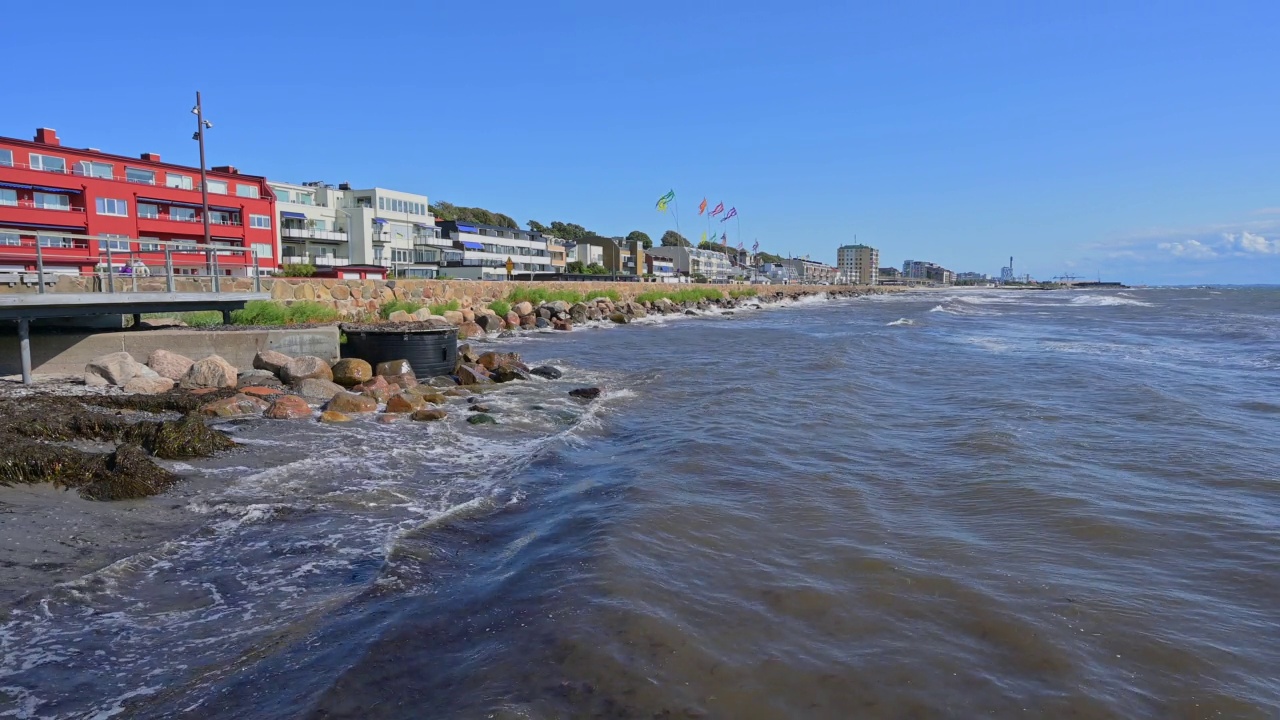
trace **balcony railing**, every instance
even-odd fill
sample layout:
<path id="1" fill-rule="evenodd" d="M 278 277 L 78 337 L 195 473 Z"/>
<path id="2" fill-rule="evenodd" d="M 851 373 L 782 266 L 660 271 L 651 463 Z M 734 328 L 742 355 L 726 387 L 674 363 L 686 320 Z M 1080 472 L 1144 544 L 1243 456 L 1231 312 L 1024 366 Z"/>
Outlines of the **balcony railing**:
<path id="1" fill-rule="evenodd" d="M 80 206 L 66 205 L 58 205 L 43 203 L 27 200 L 19 200 L 17 201 L 0 201 L 0 207 L 17 207 L 27 209 L 36 209 L 51 210 L 63 212 L 84 212 L 84 207 Z"/>
<path id="2" fill-rule="evenodd" d="M 283 237 L 310 239 L 327 240 L 346 241 L 348 238 L 346 231 L 331 231 L 300 228 L 281 227 L 281 233 Z"/>
<path id="3" fill-rule="evenodd" d="M 327 255 L 312 256 L 308 255 L 290 255 L 286 254 L 280 258 L 281 264 L 310 264 L 319 267 L 328 267 L 345 266 L 351 264 L 350 259 Z"/>

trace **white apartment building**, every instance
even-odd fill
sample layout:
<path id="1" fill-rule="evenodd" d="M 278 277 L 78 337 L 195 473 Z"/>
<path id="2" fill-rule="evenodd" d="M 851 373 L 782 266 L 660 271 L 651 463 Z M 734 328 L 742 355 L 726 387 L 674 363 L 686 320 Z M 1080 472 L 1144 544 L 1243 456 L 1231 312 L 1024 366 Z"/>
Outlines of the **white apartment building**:
<path id="1" fill-rule="evenodd" d="M 430 213 L 427 196 L 378 188 L 355 190 L 345 183 L 335 187 L 322 183 L 293 184 L 268 181 L 277 199 L 279 237 L 283 263 L 305 263 L 319 266 L 374 265 L 389 268 L 391 277 L 435 277 L 445 254 L 440 245 L 440 231 Z"/>
<path id="2" fill-rule="evenodd" d="M 466 278 L 478 280 L 504 280 L 508 278 L 506 264 L 509 259 L 513 266 L 512 275 L 513 279 L 529 279 L 556 273 L 547 240 L 539 233 L 519 229 L 443 220 L 440 224 L 440 242 L 448 243 L 456 256 L 442 261 L 440 272 L 455 278 Z"/>
<path id="3" fill-rule="evenodd" d="M 878 250 L 866 245 L 856 244 L 841 246 L 837 251 L 837 269 L 841 277 L 845 282 L 861 285 L 876 285 L 878 281 L 879 255 Z"/>
<path id="4" fill-rule="evenodd" d="M 721 252 L 681 246 L 655 246 L 647 251 L 648 254 L 671 260 L 676 272 L 691 276 L 700 274 L 713 281 L 727 281 L 734 273 L 734 269 L 726 255 Z"/>

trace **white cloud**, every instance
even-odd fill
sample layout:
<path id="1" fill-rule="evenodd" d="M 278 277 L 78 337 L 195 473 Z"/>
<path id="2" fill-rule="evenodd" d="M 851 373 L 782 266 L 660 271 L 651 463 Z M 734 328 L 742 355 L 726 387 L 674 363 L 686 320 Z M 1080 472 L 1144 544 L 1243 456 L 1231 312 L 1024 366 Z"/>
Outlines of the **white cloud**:
<path id="1" fill-rule="evenodd" d="M 1264 236 L 1245 231 L 1238 234 L 1224 233 L 1222 237 L 1227 245 L 1240 253 L 1248 255 L 1280 255 L 1280 240 L 1268 240 Z"/>
<path id="2" fill-rule="evenodd" d="M 1218 257 L 1218 253 L 1215 249 L 1194 239 L 1184 241 L 1164 242 L 1158 244 L 1157 248 L 1180 258 L 1197 259 L 1205 259 Z"/>

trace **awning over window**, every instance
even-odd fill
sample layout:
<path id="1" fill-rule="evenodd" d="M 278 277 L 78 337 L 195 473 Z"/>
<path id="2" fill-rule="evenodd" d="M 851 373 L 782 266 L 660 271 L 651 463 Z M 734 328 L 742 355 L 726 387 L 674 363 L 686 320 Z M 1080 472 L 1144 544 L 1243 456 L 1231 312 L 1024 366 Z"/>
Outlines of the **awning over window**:
<path id="1" fill-rule="evenodd" d="M 301 219 L 306 220 L 306 215 L 302 213 L 287 211 L 281 211 L 281 216 L 285 218 Z"/>
<path id="2" fill-rule="evenodd" d="M 463 241 L 462 244 L 464 248 L 472 250 L 483 251 L 484 247 L 481 243 L 474 242 L 468 241 Z"/>
<path id="3" fill-rule="evenodd" d="M 5 230 L 20 229 L 53 230 L 58 230 L 75 232 L 79 232 L 85 230 L 85 225 L 75 226 L 67 226 L 32 223 L 21 223 L 5 221 L 0 227 L 0 232 Z"/>
<path id="4" fill-rule="evenodd" d="M 67 194 L 72 194 L 80 192 L 80 190 L 67 189 L 23 184 L 0 182 L 0 187 L 15 189 L 20 189 L 33 190 L 43 192 Z"/>
<path id="5" fill-rule="evenodd" d="M 376 224 L 383 225 L 381 224 L 386 224 L 387 220 L 379 218 L 376 218 L 372 221 Z"/>
<path id="6" fill-rule="evenodd" d="M 458 230 L 464 232 L 475 233 L 477 232 L 477 228 L 471 225 L 457 224 Z"/>
<path id="7" fill-rule="evenodd" d="M 141 197 L 137 197 L 138 202 L 153 204 L 159 204 L 197 209 L 203 208 L 203 204 L 179 201 Z M 209 210 L 234 213 L 241 212 L 240 208 L 236 208 L 223 206 L 210 205 Z"/>

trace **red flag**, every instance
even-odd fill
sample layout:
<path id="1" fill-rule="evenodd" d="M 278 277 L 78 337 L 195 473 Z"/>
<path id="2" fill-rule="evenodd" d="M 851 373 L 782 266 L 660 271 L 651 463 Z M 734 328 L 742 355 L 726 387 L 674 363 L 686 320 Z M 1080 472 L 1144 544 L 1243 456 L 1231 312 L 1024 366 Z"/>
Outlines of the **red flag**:
<path id="1" fill-rule="evenodd" d="M 704 213 L 706 209 L 708 204 L 706 198 L 703 198 L 699 206 L 698 214 L 700 215 Z"/>

